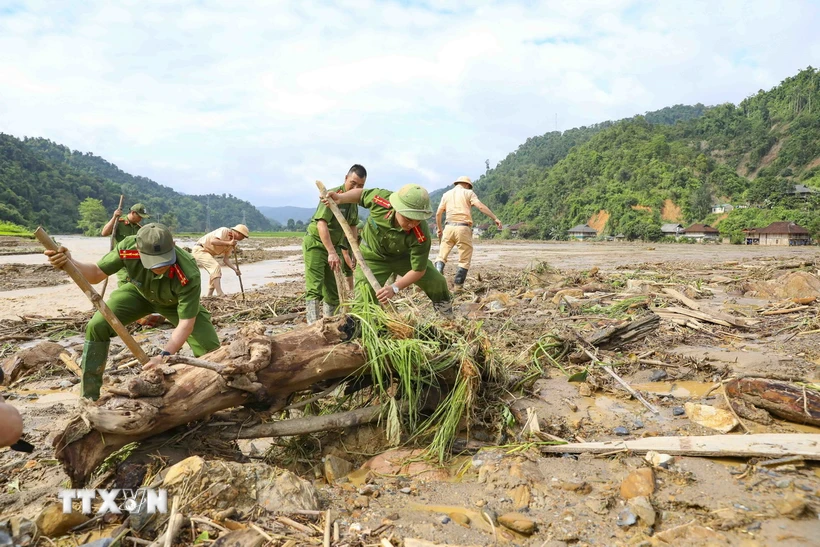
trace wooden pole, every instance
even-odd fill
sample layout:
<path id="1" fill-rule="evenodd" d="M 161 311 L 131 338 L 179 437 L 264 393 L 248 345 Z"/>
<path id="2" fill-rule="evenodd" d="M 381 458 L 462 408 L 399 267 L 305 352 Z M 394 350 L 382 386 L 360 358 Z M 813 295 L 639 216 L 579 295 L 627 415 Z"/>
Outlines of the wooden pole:
<path id="1" fill-rule="evenodd" d="M 132 353 L 142 364 L 146 364 L 150 358 L 133 338 L 124 326 L 108 307 L 100 296 L 71 260 L 69 260 L 63 269 L 81 289 L 92 303 L 102 315 Z M 38 241 L 48 250 L 58 251 L 59 247 L 48 234 L 44 231 L 42 227 L 38 227 L 34 234 Z"/>
<path id="2" fill-rule="evenodd" d="M 112 229 L 112 233 L 110 237 L 110 243 L 109 250 L 113 250 L 116 242 L 116 236 L 119 220 L 118 218 Z M 104 298 L 109 278 L 107 276 L 103 283 L 103 285 L 100 296 Z M 121 210 L 123 203 L 124 197 L 125 196 L 121 194 L 118 207 L 118 210 Z"/>
<path id="3" fill-rule="evenodd" d="M 246 300 L 244 288 L 242 279 L 241 274 L 239 270 L 239 265 L 236 247 L 234 247 L 233 251 L 234 259 L 236 267 L 239 280 L 242 297 L 243 302 L 247 301 Z"/>
<path id="4" fill-rule="evenodd" d="M 344 315 L 347 313 L 345 307 L 341 304 L 347 300 L 347 296 L 346 283 L 345 278 L 340 268 L 334 271 L 334 275 L 340 304 L 339 307 L 338 314 Z"/>
<path id="5" fill-rule="evenodd" d="M 377 292 L 382 288 L 375 276 L 367 265 L 360 251 L 357 240 L 354 236 L 351 229 L 344 216 L 339 209 L 337 204 L 331 200 L 328 200 L 327 204 L 340 224 L 349 241 L 351 250 L 356 258 L 358 264 L 371 286 Z M 322 182 L 317 180 L 316 185 L 320 192 L 322 198 L 326 197 L 327 193 L 327 189 Z"/>

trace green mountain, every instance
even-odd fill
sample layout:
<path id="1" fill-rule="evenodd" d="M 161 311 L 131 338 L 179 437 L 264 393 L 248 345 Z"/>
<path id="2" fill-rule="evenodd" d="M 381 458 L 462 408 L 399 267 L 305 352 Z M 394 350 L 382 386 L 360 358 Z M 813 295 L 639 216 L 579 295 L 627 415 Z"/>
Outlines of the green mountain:
<path id="1" fill-rule="evenodd" d="M 113 212 L 119 201 L 120 194 L 124 194 L 126 206 L 141 201 L 153 215 L 152 220 L 175 220 L 179 231 L 204 232 L 208 220 L 211 227 L 233 225 L 244 220 L 251 230 L 271 230 L 271 222 L 251 204 L 228 194 L 192 195 L 181 194 L 148 178 L 130 175 L 105 160 L 90 153 L 82 153 L 44 139 L 37 138 L 20 140 L 12 136 L 0 133 L 0 220 L 31 227 L 42 225 L 54 233 L 77 233 L 78 204 L 89 197 L 101 200 L 108 211 Z"/>
<path id="2" fill-rule="evenodd" d="M 561 238 L 571 226 L 587 222 L 604 234 L 624 233 L 628 238 L 658 239 L 663 222 L 707 222 L 719 228 L 723 234 L 738 240 L 742 227 L 757 226 L 776 220 L 795 220 L 820 237 L 820 216 L 815 213 L 820 203 L 820 193 L 804 197 L 792 195 L 797 184 L 820 189 L 820 74 L 811 66 L 769 91 L 760 91 L 737 105 L 725 104 L 713 107 L 679 105 L 634 118 L 533 137 L 475 182 L 475 188 L 481 199 L 501 217 L 505 224 L 527 223 L 520 235 L 539 238 Z M 710 214 L 712 204 L 728 203 L 745 207 L 720 216 Z"/>

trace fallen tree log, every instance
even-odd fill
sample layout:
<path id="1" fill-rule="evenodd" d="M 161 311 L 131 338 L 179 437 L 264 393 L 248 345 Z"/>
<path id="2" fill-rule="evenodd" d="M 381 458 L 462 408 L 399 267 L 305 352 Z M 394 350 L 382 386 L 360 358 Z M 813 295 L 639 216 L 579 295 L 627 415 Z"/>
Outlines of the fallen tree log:
<path id="1" fill-rule="evenodd" d="M 322 381 L 345 378 L 360 369 L 365 363 L 365 354 L 358 344 L 347 343 L 355 333 L 352 321 L 342 318 L 335 321 L 322 321 L 270 337 L 264 335 L 264 325 L 257 324 L 244 327 L 235 341 L 204 356 L 202 360 L 222 365 L 222 373 L 197 366 L 177 364 L 167 378 L 162 379 L 168 388 L 161 396 L 133 398 L 107 393 L 94 403 L 83 399 L 81 411 L 54 441 L 56 457 L 61 461 L 74 487 L 83 486 L 92 473 L 103 460 L 119 448 L 188 423 L 205 418 L 218 411 L 248 403 L 261 401 L 275 410 L 285 407 L 288 396 Z"/>
<path id="2" fill-rule="evenodd" d="M 635 341 L 645 337 L 656 330 L 660 324 L 660 318 L 655 313 L 647 313 L 646 315 L 629 322 L 597 331 L 587 341 L 590 345 L 607 349 L 614 349 L 619 347 L 626 343 Z"/>
<path id="3" fill-rule="evenodd" d="M 557 445 L 541 446 L 541 453 L 567 453 L 574 454 L 587 453 L 600 454 L 627 451 L 641 454 L 652 451 L 673 455 L 722 457 L 726 456 L 739 457 L 769 457 L 800 456 L 809 460 L 820 460 L 820 435 L 806 434 L 754 434 L 750 435 L 728 435 L 665 437 L 654 437 L 631 440 L 617 440 L 601 442 L 572 443 Z"/>
<path id="4" fill-rule="evenodd" d="M 792 422 L 820 426 L 820 393 L 810 388 L 785 381 L 763 378 L 748 377 L 731 380 L 725 384 L 726 394 L 731 398 L 738 398 L 747 403 L 766 410 L 774 415 Z"/>

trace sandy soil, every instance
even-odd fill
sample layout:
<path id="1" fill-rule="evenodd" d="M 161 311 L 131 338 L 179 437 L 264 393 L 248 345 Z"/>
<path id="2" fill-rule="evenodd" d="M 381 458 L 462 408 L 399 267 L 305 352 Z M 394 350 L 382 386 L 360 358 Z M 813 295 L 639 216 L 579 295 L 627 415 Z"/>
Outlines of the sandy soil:
<path id="1" fill-rule="evenodd" d="M 568 325 L 585 336 L 618 322 L 610 307 L 623 299 L 645 297 L 636 310 L 646 306 L 661 310 L 672 304 L 661 289 L 673 286 L 723 312 L 762 321 L 751 330 L 707 325 L 695 329 L 663 319 L 659 330 L 646 339 L 602 356 L 621 362 L 617 372 L 660 410 L 656 416 L 624 392 L 604 373 L 592 367 L 585 382 L 571 383 L 552 366 L 522 394 L 499 395 L 494 407 L 478 410 L 466 444 L 485 449 L 454 458 L 449 472 L 421 475 L 387 467 L 377 473 L 359 472 L 333 485 L 322 481 L 321 458 L 332 454 L 359 466 L 386 449 L 382 426 L 301 438 L 296 443 L 261 439 L 217 448 L 194 435 L 177 442 L 164 436 L 133 456 L 134 463 L 163 468 L 192 453 L 223 461 L 266 462 L 291 469 L 318 486 L 323 509 L 332 509 L 341 526 L 341 545 L 377 545 L 381 536 L 397 546 L 410 537 L 448 545 L 488 545 L 496 542 L 491 528 L 482 522 L 482 512 L 517 512 L 535 521 L 538 529 L 530 538 L 501 529 L 498 544 L 543 546 L 576 545 L 812 545 L 820 535 L 820 466 L 801 461 L 762 466 L 759 460 L 677 457 L 668 468 L 654 468 L 654 491 L 649 497 L 654 523 L 619 524 L 635 509 L 621 496 L 621 485 L 633 471 L 649 466 L 641 456 L 619 453 L 606 456 L 547 456 L 521 432 L 528 411 L 536 415 L 541 432 L 559 439 L 594 441 L 662 436 L 717 435 L 678 411 L 687 401 L 726 409 L 723 394 L 709 388 L 736 374 L 773 375 L 808 381 L 820 379 L 820 305 L 813 300 L 794 313 L 763 316 L 764 310 L 782 310 L 796 304 L 764 291 L 800 267 L 805 274 L 820 275 L 820 250 L 724 246 L 495 242 L 478 247 L 465 291 L 456 297 L 457 314 L 481 322 L 497 351 L 509 356 L 512 368 L 530 361 L 533 342 L 549 332 L 566 336 Z M 67 477 L 54 461 L 51 441 L 78 407 L 76 379 L 57 361 L 4 390 L 25 417 L 26 436 L 38 449 L 30 456 L 0 450 L 0 481 L 16 485 L 0 494 L 0 514 L 34 518 Z M 231 340 L 243 322 L 301 310 L 301 261 L 295 257 L 248 264 L 247 271 L 261 280 L 250 304 L 224 299 L 205 300 L 223 340 Z M 82 315 L 56 321 L 0 322 L 0 335 L 24 328 L 31 340 L 8 343 L 0 349 L 0 357 L 12 358 L 50 333 L 79 361 Z M 12 305 L 42 315 L 75 310 L 67 287 L 30 288 L 27 298 L 0 293 L 0 310 Z M 766 423 L 744 418 L 742 425 L 752 432 L 820 434 L 820 428 L 775 419 Z M 119 366 L 131 359 L 117 341 L 112 348 L 107 383 L 123 383 L 136 372 Z M 158 329 L 136 329 L 138 341 L 149 349 L 161 346 L 170 333 L 166 325 Z M 552 301 L 557 286 L 587 287 L 577 309 L 571 296 L 559 305 Z M 298 538 L 292 530 L 261 516 L 256 522 L 271 532 Z M 683 539 L 662 539 L 678 526 L 687 526 Z M 270 328 L 274 332 L 300 327 L 302 319 Z M 406 295 L 426 308 L 424 298 Z M 498 403 L 508 409 L 502 421 Z M 110 532 L 116 523 L 96 527 Z M 448 264 L 446 274 L 452 276 L 455 264 Z M 66 293 L 48 296 L 52 288 Z"/>

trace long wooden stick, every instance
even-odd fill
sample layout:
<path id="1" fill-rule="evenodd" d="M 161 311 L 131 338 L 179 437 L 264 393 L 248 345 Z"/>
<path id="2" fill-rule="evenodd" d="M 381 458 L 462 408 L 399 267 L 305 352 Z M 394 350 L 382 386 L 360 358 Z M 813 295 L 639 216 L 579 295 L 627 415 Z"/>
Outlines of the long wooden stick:
<path id="1" fill-rule="evenodd" d="M 136 358 L 143 364 L 147 363 L 150 359 L 140 346 L 129 333 L 125 327 L 105 303 L 102 298 L 85 278 L 70 259 L 63 269 L 80 288 L 109 324 Z M 42 227 L 38 227 L 34 234 L 40 243 L 48 250 L 58 251 L 59 247 L 48 234 L 44 231 Z"/>
<path id="2" fill-rule="evenodd" d="M 110 242 L 109 251 L 114 249 L 116 242 L 116 235 L 119 222 L 119 217 L 112 227 L 112 233 L 110 237 Z M 105 277 L 107 278 L 104 280 L 100 296 L 104 298 L 106 291 L 109 277 Z M 120 202 L 119 200 L 118 210 L 121 210 L 123 203 L 124 197 L 121 193 Z"/>
<path id="3" fill-rule="evenodd" d="M 344 216 L 339 209 L 337 204 L 331 200 L 326 203 L 340 224 L 350 244 L 350 248 L 356 258 L 358 264 L 373 289 L 377 292 L 382 288 L 375 276 L 367 265 L 358 246 L 358 242 Z M 327 193 L 327 189 L 322 182 L 317 180 L 316 185 L 320 192 L 322 198 L 326 197 Z"/>
<path id="4" fill-rule="evenodd" d="M 237 271 L 237 275 L 239 279 L 240 286 L 242 297 L 243 302 L 247 301 L 246 300 L 244 288 L 242 279 L 241 274 L 239 271 L 239 265 L 236 247 L 234 247 L 233 252 L 235 264 Z"/>
<path id="5" fill-rule="evenodd" d="M 334 275 L 340 304 L 338 309 L 337 314 L 344 315 L 346 314 L 346 308 L 341 304 L 347 300 L 346 280 L 340 268 L 334 271 Z"/>

